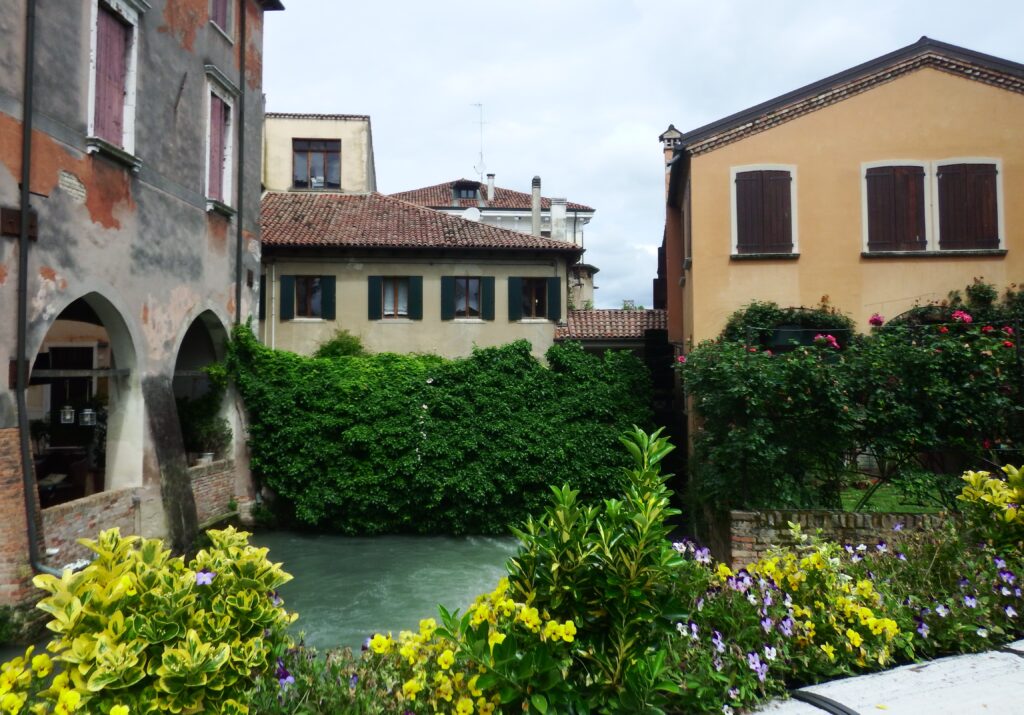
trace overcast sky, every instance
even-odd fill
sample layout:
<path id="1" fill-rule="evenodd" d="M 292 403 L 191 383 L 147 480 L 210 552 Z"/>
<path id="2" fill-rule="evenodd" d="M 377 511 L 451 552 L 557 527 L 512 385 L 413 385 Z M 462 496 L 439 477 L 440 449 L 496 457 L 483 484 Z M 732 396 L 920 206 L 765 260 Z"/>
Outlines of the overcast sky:
<path id="1" fill-rule="evenodd" d="M 388 194 L 462 178 L 475 178 L 481 139 L 477 103 L 483 104 L 483 160 L 499 186 L 529 192 L 532 175 L 541 175 L 544 195 L 564 197 L 597 209 L 585 235 L 586 261 L 598 266 L 596 307 L 620 307 L 625 298 L 649 307 L 664 219 L 664 171 L 658 135 L 671 123 L 684 132 L 916 41 L 921 35 L 1024 63 L 1024 2 L 941 2 L 774 0 L 731 2 L 724 0 L 485 0 L 467 3 L 435 3 L 418 0 L 285 0 L 286 12 L 266 14 L 264 76 L 268 111 L 370 114 L 379 190 Z"/>

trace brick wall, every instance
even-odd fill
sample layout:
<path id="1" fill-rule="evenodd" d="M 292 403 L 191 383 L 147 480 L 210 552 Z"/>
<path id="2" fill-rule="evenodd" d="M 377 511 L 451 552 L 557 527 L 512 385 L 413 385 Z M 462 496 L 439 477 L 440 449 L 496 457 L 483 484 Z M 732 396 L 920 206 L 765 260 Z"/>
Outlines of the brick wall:
<path id="1" fill-rule="evenodd" d="M 229 502 L 235 498 L 235 465 L 233 460 L 228 459 L 213 462 L 207 465 L 199 465 L 189 468 L 199 525 L 203 525 L 231 513 Z"/>
<path id="2" fill-rule="evenodd" d="M 32 574 L 29 565 L 27 527 L 24 502 L 24 493 L 20 460 L 19 432 L 16 427 L 0 429 L 0 605 L 19 605 L 32 598 L 34 590 L 30 583 Z"/>
<path id="3" fill-rule="evenodd" d="M 878 513 L 853 513 L 818 510 L 772 510 L 758 512 L 734 511 L 721 515 L 711 521 L 711 532 L 708 544 L 716 558 L 737 567 L 744 566 L 758 559 L 773 546 L 789 545 L 793 543 L 789 531 L 789 522 L 799 524 L 803 532 L 812 534 L 820 528 L 824 537 L 843 543 L 863 543 L 871 545 L 881 540 L 891 540 L 895 523 L 902 523 L 907 530 L 932 528 L 942 522 L 942 518 L 936 515 Z"/>
<path id="4" fill-rule="evenodd" d="M 136 517 L 138 502 L 135 488 L 99 493 L 42 510 L 43 525 L 47 550 L 59 549 L 57 553 L 48 557 L 48 564 L 58 569 L 77 560 L 92 557 L 93 553 L 76 542 L 80 538 L 94 538 L 102 530 L 119 527 L 121 535 L 138 534 Z"/>

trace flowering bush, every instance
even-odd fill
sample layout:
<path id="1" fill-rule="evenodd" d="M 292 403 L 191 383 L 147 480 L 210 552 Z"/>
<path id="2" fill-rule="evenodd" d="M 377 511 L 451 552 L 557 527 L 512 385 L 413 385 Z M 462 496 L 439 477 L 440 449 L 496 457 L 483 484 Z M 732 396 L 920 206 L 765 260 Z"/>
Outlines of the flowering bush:
<path id="1" fill-rule="evenodd" d="M 199 552 L 188 564 L 164 549 L 161 540 L 121 537 L 117 528 L 101 532 L 95 541 L 84 539 L 80 542 L 96 553 L 96 559 L 79 572 L 65 571 L 61 578 L 45 575 L 36 576 L 34 584 L 49 593 L 37 606 L 52 617 L 46 626 L 56 634 L 46 648 L 51 655 L 26 656 L 3 665 L 0 687 L 5 713 L 18 713 L 26 705 L 29 712 L 85 712 L 112 715 L 160 712 L 248 713 L 245 696 L 251 685 L 250 675 L 272 669 L 275 652 L 284 648 L 285 628 L 293 618 L 284 611 L 274 591 L 291 577 L 266 559 L 267 550 L 248 546 L 248 534 L 231 529 L 208 532 L 213 547 Z M 56 674 L 46 686 L 51 670 Z"/>
<path id="2" fill-rule="evenodd" d="M 965 506 L 984 537 L 1001 546 L 1012 545 L 1024 539 L 1024 471 L 1011 465 L 1007 465 L 1002 468 L 1006 478 L 996 477 L 985 471 L 969 471 L 961 477 L 966 484 L 958 498 Z"/>
<path id="3" fill-rule="evenodd" d="M 698 417 L 693 459 L 696 495 L 719 507 L 836 507 L 843 482 L 855 479 L 859 454 L 867 456 L 878 485 L 894 483 L 915 500 L 931 500 L 941 507 L 956 508 L 960 473 L 983 460 L 999 460 L 1003 450 L 1013 449 L 1024 427 L 1014 328 L 1006 323 L 982 324 L 960 309 L 954 322 L 940 325 L 890 324 L 842 345 L 826 332 L 818 335 L 813 345 L 777 355 L 743 343 L 723 340 L 700 344 L 679 368 Z"/>

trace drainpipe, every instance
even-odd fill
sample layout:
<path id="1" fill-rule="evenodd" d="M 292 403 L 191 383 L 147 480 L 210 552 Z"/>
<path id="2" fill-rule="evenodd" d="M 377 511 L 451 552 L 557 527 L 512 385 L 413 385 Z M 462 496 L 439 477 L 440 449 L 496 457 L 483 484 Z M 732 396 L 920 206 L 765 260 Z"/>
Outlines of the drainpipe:
<path id="1" fill-rule="evenodd" d="M 26 395 L 28 383 L 27 334 L 27 286 L 29 231 L 32 120 L 35 18 L 35 0 L 26 0 L 26 30 L 22 120 L 23 130 L 21 159 L 22 163 L 20 194 L 19 257 L 17 295 L 18 304 L 17 327 L 16 392 L 20 452 L 29 549 L 29 562 L 34 571 L 61 576 L 61 572 L 43 563 L 39 549 L 40 536 L 35 519 L 36 509 L 36 486 L 29 439 L 30 432 Z"/>
<path id="2" fill-rule="evenodd" d="M 238 196 L 237 201 L 236 250 L 235 324 L 239 325 L 241 321 L 242 275 L 243 268 L 242 264 L 244 235 L 244 199 L 245 135 L 246 130 L 245 119 L 247 28 L 246 15 L 246 0 L 239 0 L 240 46 L 240 93 L 238 107 L 238 123 L 239 127 L 237 183 Z"/>

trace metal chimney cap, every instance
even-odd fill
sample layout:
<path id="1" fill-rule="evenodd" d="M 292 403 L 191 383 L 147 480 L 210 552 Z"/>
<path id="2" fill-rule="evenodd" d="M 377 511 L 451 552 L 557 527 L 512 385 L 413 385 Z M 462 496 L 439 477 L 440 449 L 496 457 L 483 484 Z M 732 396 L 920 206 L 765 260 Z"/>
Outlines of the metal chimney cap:
<path id="1" fill-rule="evenodd" d="M 541 180 L 539 176 L 534 176 L 532 180 L 532 186 L 535 187 L 540 187 L 541 185 Z"/>

